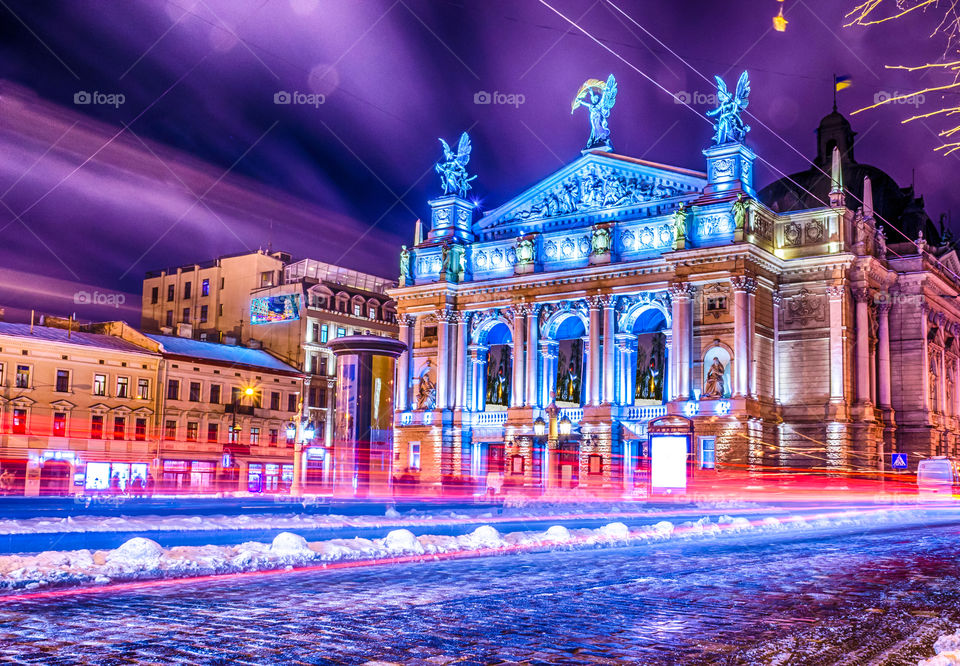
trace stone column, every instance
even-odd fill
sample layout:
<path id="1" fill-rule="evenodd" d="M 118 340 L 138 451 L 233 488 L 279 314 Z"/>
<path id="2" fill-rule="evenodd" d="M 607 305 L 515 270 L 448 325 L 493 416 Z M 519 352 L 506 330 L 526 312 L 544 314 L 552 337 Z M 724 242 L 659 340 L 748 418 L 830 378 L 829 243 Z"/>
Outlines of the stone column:
<path id="1" fill-rule="evenodd" d="M 675 398 L 679 400 L 688 400 L 691 396 L 691 364 L 692 342 L 692 301 L 693 287 L 687 283 L 676 283 L 671 286 L 672 310 L 672 354 L 671 371 L 675 378 L 673 384 L 675 391 Z"/>
<path id="2" fill-rule="evenodd" d="M 636 373 L 634 360 L 637 353 L 637 335 L 622 333 L 616 335 L 618 353 L 618 376 L 619 394 L 616 401 L 622 405 L 630 405 L 634 404 Z"/>
<path id="3" fill-rule="evenodd" d="M 468 362 L 467 351 L 469 344 L 468 326 L 471 313 L 466 311 L 457 312 L 457 347 L 455 365 L 454 408 L 459 409 L 468 409 L 467 400 L 467 374 Z"/>
<path id="4" fill-rule="evenodd" d="M 449 375 L 450 323 L 453 311 L 447 307 L 436 311 L 438 330 L 437 366 L 436 396 L 436 408 L 441 410 L 449 408 Z"/>
<path id="5" fill-rule="evenodd" d="M 853 289 L 853 296 L 856 303 L 856 354 L 857 368 L 856 399 L 858 403 L 862 405 L 870 402 L 870 375 L 871 371 L 869 341 L 869 306 L 870 290 L 866 288 Z"/>
<path id="6" fill-rule="evenodd" d="M 606 296 L 602 298 L 603 312 L 603 366 L 602 370 L 603 384 L 603 393 L 602 402 L 608 404 L 615 404 L 617 401 L 615 393 L 616 387 L 615 327 L 615 310 L 616 296 Z"/>
<path id="7" fill-rule="evenodd" d="M 541 406 L 538 389 L 538 360 L 539 326 L 538 322 L 539 306 L 531 304 L 527 316 L 527 329 L 526 384 L 526 405 L 534 407 Z"/>
<path id="8" fill-rule="evenodd" d="M 756 294 L 756 282 L 754 279 L 753 290 L 748 290 L 747 305 L 748 320 L 747 327 L 747 332 L 749 356 L 748 359 L 749 368 L 748 373 L 748 392 L 751 397 L 757 398 L 757 358 L 755 340 L 756 342 L 756 306 L 755 302 Z"/>
<path id="9" fill-rule="evenodd" d="M 779 346 L 779 321 L 782 298 L 780 292 L 774 292 L 773 297 L 773 365 L 772 369 L 773 375 L 773 395 L 775 403 L 780 403 L 780 397 Z"/>
<path id="10" fill-rule="evenodd" d="M 670 330 L 664 331 L 665 339 L 665 348 L 666 360 L 665 369 L 667 376 L 665 381 L 667 396 L 667 401 L 671 401 L 675 399 L 677 395 L 676 382 L 676 373 L 674 365 L 675 361 L 674 357 L 673 340 L 673 325 Z"/>
<path id="11" fill-rule="evenodd" d="M 756 284 L 753 278 L 748 276 L 735 276 L 730 279 L 734 294 L 734 351 L 733 396 L 740 398 L 748 397 L 751 393 L 752 345 L 751 325 L 752 318 L 751 311 L 751 295 L 756 291 Z"/>
<path id="12" fill-rule="evenodd" d="M 466 403 L 469 409 L 476 412 L 483 411 L 485 404 L 485 377 L 488 347 L 480 345 L 471 345 L 468 347 L 470 360 L 470 390 Z"/>
<path id="13" fill-rule="evenodd" d="M 885 411 L 891 409 L 892 401 L 890 345 L 889 320 L 890 304 L 885 302 L 877 305 L 878 329 L 878 347 L 877 351 L 878 363 L 878 402 Z"/>
<path id="14" fill-rule="evenodd" d="M 842 285 L 827 286 L 826 292 L 829 302 L 829 324 L 830 328 L 829 343 L 830 371 L 830 403 L 842 403 L 844 399 L 844 354 L 843 331 L 843 301 L 846 288 Z"/>
<path id="15" fill-rule="evenodd" d="M 396 370 L 396 409 L 401 412 L 406 411 L 410 408 L 409 394 L 410 390 L 410 371 L 413 348 L 413 338 L 411 334 L 415 326 L 415 318 L 409 315 L 403 314 L 398 317 L 399 331 L 399 340 L 408 346 L 398 359 Z"/>
<path id="16" fill-rule="evenodd" d="M 588 379 L 589 397 L 587 404 L 595 406 L 600 403 L 601 388 L 600 371 L 601 364 L 600 343 L 600 309 L 603 305 L 601 296 L 595 296 L 588 299 L 589 307 L 589 375 Z"/>
<path id="17" fill-rule="evenodd" d="M 523 407 L 525 399 L 525 385 L 524 380 L 525 374 L 525 316 L 528 310 L 524 304 L 514 306 L 513 323 L 512 371 L 512 382 L 510 400 L 510 407 Z"/>
<path id="18" fill-rule="evenodd" d="M 544 407 L 549 406 L 554 399 L 552 394 L 556 389 L 556 384 L 557 370 L 556 366 L 558 359 L 558 342 L 551 340 L 540 340 L 541 374 L 542 379 L 540 399 L 541 403 Z"/>

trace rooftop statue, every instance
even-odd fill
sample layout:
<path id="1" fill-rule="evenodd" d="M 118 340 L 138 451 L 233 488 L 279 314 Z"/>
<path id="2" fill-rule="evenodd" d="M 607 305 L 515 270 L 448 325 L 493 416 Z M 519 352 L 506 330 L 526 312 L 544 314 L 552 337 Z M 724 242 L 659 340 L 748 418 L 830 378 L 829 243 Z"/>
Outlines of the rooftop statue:
<path id="1" fill-rule="evenodd" d="M 744 71 L 739 78 L 735 93 L 731 94 L 723 80 L 718 76 L 714 76 L 717 83 L 717 108 L 707 111 L 708 116 L 717 116 L 713 140 L 716 145 L 734 142 L 742 142 L 750 128 L 741 119 L 740 114 L 748 105 L 748 96 L 750 92 L 750 85 L 748 72 Z"/>
<path id="2" fill-rule="evenodd" d="M 612 148 L 607 120 L 616 101 L 617 87 L 614 75 L 610 74 L 606 82 L 596 79 L 589 79 L 582 84 L 572 104 L 571 113 L 572 115 L 580 105 L 589 109 L 591 133 L 585 149 L 602 148 Z"/>
<path id="3" fill-rule="evenodd" d="M 445 140 L 440 138 L 444 153 L 444 161 L 436 164 L 435 169 L 441 176 L 441 184 L 444 194 L 455 193 L 465 197 L 467 191 L 471 189 L 470 183 L 476 176 L 468 176 L 466 168 L 472 149 L 471 143 L 467 132 L 463 132 L 460 137 L 457 152 L 453 152 Z"/>

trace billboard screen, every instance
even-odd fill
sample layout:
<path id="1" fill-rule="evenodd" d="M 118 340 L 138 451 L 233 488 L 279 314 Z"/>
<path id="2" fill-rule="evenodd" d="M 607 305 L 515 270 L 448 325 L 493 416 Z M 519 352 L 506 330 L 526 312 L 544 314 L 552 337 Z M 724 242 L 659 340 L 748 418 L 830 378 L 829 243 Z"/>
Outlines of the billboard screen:
<path id="1" fill-rule="evenodd" d="M 688 439 L 687 435 L 651 435 L 651 487 L 654 492 L 684 491 L 686 487 Z"/>
<path id="2" fill-rule="evenodd" d="M 252 298 L 250 307 L 251 317 L 251 324 L 265 324 L 296 320 L 300 320 L 300 305 L 299 294 L 282 295 Z"/>

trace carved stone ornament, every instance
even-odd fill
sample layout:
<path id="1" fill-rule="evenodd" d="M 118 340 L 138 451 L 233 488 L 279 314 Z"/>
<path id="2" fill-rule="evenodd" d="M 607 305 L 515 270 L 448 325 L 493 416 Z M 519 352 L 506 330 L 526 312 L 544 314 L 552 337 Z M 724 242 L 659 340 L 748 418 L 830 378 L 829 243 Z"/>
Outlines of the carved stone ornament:
<path id="1" fill-rule="evenodd" d="M 815 321 L 821 322 L 825 321 L 825 306 L 821 296 L 813 294 L 804 288 L 796 295 L 786 299 L 786 308 L 784 314 L 785 320 L 790 323 L 796 323 L 804 327 L 808 322 Z"/>

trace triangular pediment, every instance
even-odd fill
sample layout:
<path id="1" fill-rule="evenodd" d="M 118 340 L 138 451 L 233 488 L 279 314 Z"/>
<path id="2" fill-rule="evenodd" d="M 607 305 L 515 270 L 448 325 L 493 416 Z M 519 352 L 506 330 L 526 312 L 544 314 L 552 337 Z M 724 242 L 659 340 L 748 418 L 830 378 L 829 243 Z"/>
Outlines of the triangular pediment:
<path id="1" fill-rule="evenodd" d="M 681 168 L 671 167 L 611 153 L 595 151 L 586 154 L 482 217 L 474 224 L 474 233 L 487 238 L 503 235 L 513 235 L 578 226 L 589 226 L 596 219 L 608 220 L 631 216 L 643 216 L 643 210 L 658 207 L 663 201 L 688 199 L 699 195 L 706 183 L 706 174 Z"/>
<path id="2" fill-rule="evenodd" d="M 951 250 L 937 259 L 946 268 L 955 276 L 954 279 L 960 281 L 956 276 L 960 276 L 960 259 L 958 259 L 956 250 Z"/>

